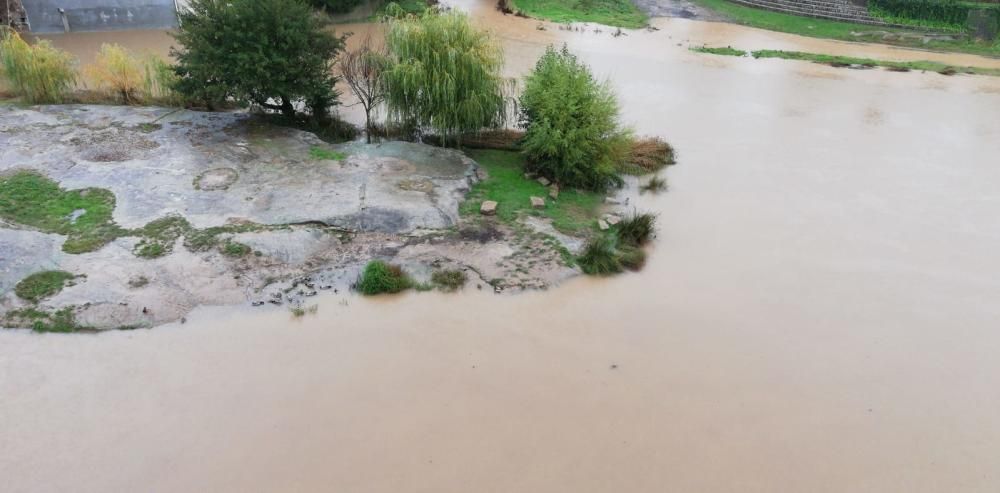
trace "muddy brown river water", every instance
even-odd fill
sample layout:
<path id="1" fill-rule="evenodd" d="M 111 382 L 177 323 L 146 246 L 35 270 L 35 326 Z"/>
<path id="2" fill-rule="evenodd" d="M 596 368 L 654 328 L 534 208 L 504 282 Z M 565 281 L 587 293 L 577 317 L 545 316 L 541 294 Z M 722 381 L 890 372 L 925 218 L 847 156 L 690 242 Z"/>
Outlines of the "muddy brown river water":
<path id="1" fill-rule="evenodd" d="M 669 193 L 641 198 L 637 207 L 659 212 L 660 233 L 644 272 L 607 279 L 578 279 L 550 291 L 503 297 L 474 290 L 452 295 L 433 293 L 371 299 L 340 295 L 322 298 L 318 315 L 294 321 L 287 313 L 211 308 L 197 311 L 186 324 L 91 336 L 0 332 L 0 492 L 202 491 L 499 492 L 845 492 L 994 492 L 1000 489 L 1000 105 L 1000 78 L 848 70 L 781 60 L 750 60 L 690 53 L 687 43 L 850 52 L 876 57 L 971 59 L 878 47 L 813 40 L 712 23 L 657 19 L 658 32 L 634 32 L 625 38 L 537 29 L 535 21 L 499 17 L 488 6 L 464 5 L 504 38 L 510 74 L 524 73 L 547 43 L 564 42 L 617 87 L 625 120 L 641 133 L 663 135 L 678 148 L 681 164 L 668 171 Z"/>

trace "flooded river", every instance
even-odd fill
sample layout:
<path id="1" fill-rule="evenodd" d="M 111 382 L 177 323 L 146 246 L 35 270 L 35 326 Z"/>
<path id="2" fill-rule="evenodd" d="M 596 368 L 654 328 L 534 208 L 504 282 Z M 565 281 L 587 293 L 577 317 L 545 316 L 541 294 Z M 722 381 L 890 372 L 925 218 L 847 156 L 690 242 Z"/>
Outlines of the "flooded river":
<path id="1" fill-rule="evenodd" d="M 537 29 L 534 21 L 499 16 L 486 6 L 465 5 L 505 39 L 510 74 L 524 73 L 548 43 L 563 42 L 615 84 L 623 104 L 623 119 L 640 133 L 663 135 L 679 149 L 680 164 L 669 171 L 670 192 L 641 198 L 637 207 L 659 212 L 660 234 L 644 272 L 603 280 L 581 278 L 546 292 L 503 297 L 472 289 L 456 295 L 429 293 L 374 299 L 340 295 L 321 299 L 318 315 L 293 321 L 287 312 L 205 308 L 180 325 L 91 336 L 0 332 L 0 492 L 48 491 L 639 492 L 685 491 L 726 492 L 994 492 L 1000 489 L 1000 153 L 1000 78 L 847 70 L 797 62 L 719 57 L 688 52 L 686 44 L 719 43 L 749 48 L 792 48 L 920 58 L 943 55 L 798 38 L 725 25 L 678 20 L 657 20 L 658 32 L 633 32 L 627 37 Z"/>

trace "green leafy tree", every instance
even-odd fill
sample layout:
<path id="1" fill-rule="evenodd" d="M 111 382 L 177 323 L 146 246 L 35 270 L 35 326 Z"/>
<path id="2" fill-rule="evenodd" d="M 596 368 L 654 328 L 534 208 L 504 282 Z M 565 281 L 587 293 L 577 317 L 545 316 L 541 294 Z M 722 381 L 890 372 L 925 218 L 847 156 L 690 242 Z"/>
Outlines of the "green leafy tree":
<path id="1" fill-rule="evenodd" d="M 210 106 L 226 98 L 279 111 L 286 116 L 295 116 L 295 102 L 303 102 L 316 118 L 325 118 L 330 106 L 336 104 L 338 95 L 334 90 L 335 78 L 331 71 L 336 57 L 343 49 L 344 39 L 334 35 L 303 0 L 191 0 L 189 10 L 180 15 L 181 25 L 175 37 L 184 48 L 173 52 L 178 62 L 178 91 L 192 99 L 204 100 Z"/>
<path id="2" fill-rule="evenodd" d="M 390 118 L 409 125 L 430 127 L 447 137 L 501 126 L 506 121 L 509 96 L 513 82 L 501 76 L 503 53 L 499 42 L 489 33 L 475 29 L 464 14 L 456 12 L 401 17 L 390 21 L 386 41 L 393 62 L 384 74 L 387 89 L 386 102 Z"/>
<path id="3" fill-rule="evenodd" d="M 525 88 L 520 100 L 521 114 L 520 124 L 526 131 L 522 146 L 531 169 L 563 185 L 596 190 L 601 190 L 622 185 L 622 181 L 617 172 L 618 167 L 628 156 L 630 133 L 620 127 L 617 119 L 619 108 L 615 95 L 608 84 L 597 82 L 587 66 L 565 48 L 558 50 L 550 46 L 538 61 L 534 70 L 526 79 Z"/>

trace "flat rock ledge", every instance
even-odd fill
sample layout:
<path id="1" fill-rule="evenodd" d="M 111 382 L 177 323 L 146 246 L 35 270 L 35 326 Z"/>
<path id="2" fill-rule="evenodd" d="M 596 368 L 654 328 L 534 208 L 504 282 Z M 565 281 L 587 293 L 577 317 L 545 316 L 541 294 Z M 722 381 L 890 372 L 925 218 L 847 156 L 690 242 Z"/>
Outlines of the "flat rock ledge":
<path id="1" fill-rule="evenodd" d="M 367 261 L 377 258 L 400 264 L 420 282 L 427 282 L 436 269 L 463 269 L 470 280 L 465 289 L 488 289 L 500 292 L 545 288 L 580 273 L 566 265 L 547 234 L 520 235 L 495 218 L 475 215 L 475 220 L 463 221 L 458 210 L 471 186 L 484 175 L 475 162 L 460 152 L 407 142 L 326 144 L 311 133 L 270 125 L 246 113 L 207 113 L 148 107 L 61 105 L 0 108 L 0 175 L 31 169 L 45 175 L 65 189 L 96 187 L 110 190 L 116 198 L 113 220 L 123 228 L 138 228 L 164 216 L 183 216 L 195 229 L 249 223 L 267 226 L 259 231 L 225 234 L 220 240 L 249 246 L 250 253 L 233 257 L 218 249 L 189 251 L 180 237 L 168 255 L 150 259 L 135 256 L 137 238 L 121 237 L 93 252 L 72 255 L 62 251 L 64 236 L 36 231 L 21 225 L 0 222 L 0 326 L 8 311 L 32 306 L 15 296 L 12 288 L 24 277 L 43 270 L 64 270 L 79 276 L 74 284 L 36 306 L 48 312 L 71 307 L 79 325 L 97 329 L 148 327 L 181 320 L 194 308 L 205 305 L 237 305 L 249 310 L 285 310 L 308 303 L 311 297 L 325 292 L 347 294 Z"/>

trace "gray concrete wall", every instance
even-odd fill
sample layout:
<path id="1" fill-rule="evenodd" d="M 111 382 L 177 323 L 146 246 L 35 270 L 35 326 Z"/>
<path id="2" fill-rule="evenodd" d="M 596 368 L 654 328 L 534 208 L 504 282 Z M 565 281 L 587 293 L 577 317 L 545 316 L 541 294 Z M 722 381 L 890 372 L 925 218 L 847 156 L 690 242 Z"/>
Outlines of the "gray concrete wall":
<path id="1" fill-rule="evenodd" d="M 159 29 L 176 27 L 177 21 L 174 0 L 23 0 L 32 33 L 52 33 L 64 31 L 63 18 L 58 9 L 64 9 L 71 32 L 143 29 Z"/>

